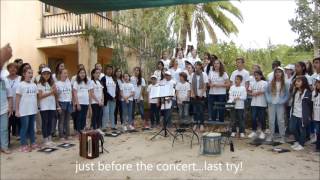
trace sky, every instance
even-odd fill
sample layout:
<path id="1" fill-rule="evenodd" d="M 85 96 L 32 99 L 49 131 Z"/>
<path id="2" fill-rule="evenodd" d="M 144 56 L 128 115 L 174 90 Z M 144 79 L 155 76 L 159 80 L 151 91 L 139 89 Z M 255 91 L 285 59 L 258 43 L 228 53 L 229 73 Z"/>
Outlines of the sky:
<path id="1" fill-rule="evenodd" d="M 296 5 L 294 0 L 243 0 L 240 2 L 236 1 L 232 1 L 233 4 L 239 8 L 242 13 L 244 22 L 242 23 L 235 18 L 232 18 L 237 26 L 239 30 L 238 36 L 232 35 L 229 37 L 225 36 L 222 31 L 216 28 L 215 29 L 219 42 L 223 41 L 228 42 L 232 41 L 236 43 L 236 45 L 240 46 L 246 49 L 266 48 L 270 39 L 272 45 L 280 44 L 293 45 L 295 44 L 294 40 L 296 39 L 298 35 L 292 31 L 288 20 L 295 17 L 295 11 Z M 207 38 L 205 42 L 210 42 Z"/>

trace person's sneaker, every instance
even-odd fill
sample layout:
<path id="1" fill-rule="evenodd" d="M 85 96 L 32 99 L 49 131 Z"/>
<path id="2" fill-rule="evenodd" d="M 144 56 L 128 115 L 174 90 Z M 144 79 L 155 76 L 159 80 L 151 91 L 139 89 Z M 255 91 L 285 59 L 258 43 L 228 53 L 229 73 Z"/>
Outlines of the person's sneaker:
<path id="1" fill-rule="evenodd" d="M 115 131 L 116 130 L 118 129 L 114 127 L 115 128 L 110 128 Z"/>
<path id="2" fill-rule="evenodd" d="M 37 144 L 35 143 L 31 145 L 31 149 L 34 150 L 38 148 L 39 148 L 41 147 Z"/>
<path id="3" fill-rule="evenodd" d="M 265 133 L 263 132 L 261 132 L 259 136 L 260 139 L 265 139 Z"/>
<path id="4" fill-rule="evenodd" d="M 315 143 L 317 140 L 317 136 L 314 134 L 313 134 L 310 139 L 310 143 Z"/>
<path id="5" fill-rule="evenodd" d="M 67 140 L 64 138 L 60 138 L 60 141 L 65 142 Z"/>
<path id="6" fill-rule="evenodd" d="M 194 125 L 193 127 L 193 131 L 196 131 L 197 129 L 197 125 Z"/>
<path id="7" fill-rule="evenodd" d="M 236 135 L 235 131 L 234 133 L 233 131 L 231 134 L 231 137 L 235 137 Z"/>
<path id="8" fill-rule="evenodd" d="M 282 144 L 285 144 L 286 142 L 285 137 L 281 137 L 283 138 L 280 138 L 279 142 Z"/>
<path id="9" fill-rule="evenodd" d="M 129 126 L 129 130 L 134 130 L 135 129 L 134 126 L 130 125 Z"/>
<path id="10" fill-rule="evenodd" d="M 244 133 L 240 133 L 240 138 L 245 138 L 245 134 Z"/>
<path id="11" fill-rule="evenodd" d="M 293 148 L 295 151 L 299 151 L 304 149 L 304 147 L 299 144 L 297 146 Z"/>
<path id="12" fill-rule="evenodd" d="M 290 146 L 292 149 L 293 149 L 299 145 L 299 143 L 298 142 L 294 142 L 294 144 Z"/>
<path id="13" fill-rule="evenodd" d="M 274 137 L 268 136 L 270 137 L 267 137 L 266 141 L 268 142 L 272 142 L 273 138 Z"/>
<path id="14" fill-rule="evenodd" d="M 202 125 L 200 125 L 200 132 L 204 132 L 204 126 Z"/>
<path id="15" fill-rule="evenodd" d="M 30 152 L 30 150 L 29 146 L 25 145 L 26 146 L 21 146 L 19 151 L 22 152 Z"/>
<path id="16" fill-rule="evenodd" d="M 125 133 L 127 130 L 127 126 L 123 125 L 123 126 L 122 128 Z"/>
<path id="17" fill-rule="evenodd" d="M 256 135 L 256 132 L 251 132 L 248 136 L 248 138 L 251 138 L 256 137 L 257 133 Z"/>
<path id="18" fill-rule="evenodd" d="M 6 154 L 11 154 L 11 151 L 8 149 L 1 149 L 1 153 L 2 152 Z"/>

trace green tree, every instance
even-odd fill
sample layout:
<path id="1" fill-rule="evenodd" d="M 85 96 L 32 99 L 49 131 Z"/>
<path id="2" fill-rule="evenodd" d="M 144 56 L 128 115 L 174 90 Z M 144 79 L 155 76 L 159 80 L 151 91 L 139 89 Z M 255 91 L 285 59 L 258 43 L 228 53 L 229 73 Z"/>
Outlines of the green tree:
<path id="1" fill-rule="evenodd" d="M 242 22 L 243 18 L 240 10 L 229 1 L 221 1 L 217 2 L 193 5 L 186 5 L 176 6 L 172 8 L 171 7 L 172 15 L 168 24 L 173 25 L 175 34 L 177 34 L 179 43 L 184 48 L 186 44 L 187 35 L 191 40 L 191 31 L 194 30 L 196 31 L 197 37 L 198 42 L 204 42 L 205 36 L 205 31 L 207 31 L 213 43 L 217 43 L 217 38 L 214 26 L 216 26 L 223 31 L 226 35 L 230 35 L 232 33 L 238 33 L 238 29 L 232 20 L 228 16 L 226 12 L 235 17 Z"/>
<path id="2" fill-rule="evenodd" d="M 318 56 L 319 55 L 320 43 L 320 14 L 319 12 L 320 0 L 296 0 L 297 7 L 296 12 L 296 17 L 288 21 L 292 27 L 292 30 L 297 33 L 298 33 L 299 36 L 296 40 L 300 46 L 305 47 L 303 48 L 309 49 L 313 48 L 314 50 L 314 56 Z"/>

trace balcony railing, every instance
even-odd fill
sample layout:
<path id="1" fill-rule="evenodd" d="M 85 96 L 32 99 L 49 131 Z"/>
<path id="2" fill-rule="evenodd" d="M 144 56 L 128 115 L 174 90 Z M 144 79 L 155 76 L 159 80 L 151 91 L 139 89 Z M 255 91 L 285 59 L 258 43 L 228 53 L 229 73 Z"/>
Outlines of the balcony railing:
<path id="1" fill-rule="evenodd" d="M 87 28 L 91 27 L 95 27 L 100 28 L 106 30 L 114 30 L 113 28 L 117 27 L 117 32 L 123 33 L 129 35 L 130 31 L 130 27 L 120 23 L 115 24 L 111 19 L 102 15 L 96 13 L 86 14 L 76 14 L 67 12 L 65 13 L 61 13 L 49 15 L 44 15 L 42 19 L 42 30 L 41 37 L 45 38 L 46 37 L 69 36 L 82 34 Z"/>

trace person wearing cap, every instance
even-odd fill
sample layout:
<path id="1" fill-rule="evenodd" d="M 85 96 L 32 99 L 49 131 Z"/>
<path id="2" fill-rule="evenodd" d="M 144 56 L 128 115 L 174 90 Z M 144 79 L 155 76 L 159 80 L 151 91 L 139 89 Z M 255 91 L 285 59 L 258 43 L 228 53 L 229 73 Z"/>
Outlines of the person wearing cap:
<path id="1" fill-rule="evenodd" d="M 48 67 L 44 67 L 41 71 L 41 75 L 39 81 L 37 85 L 38 89 L 38 96 L 39 100 L 40 110 L 42 129 L 43 143 L 46 147 L 52 145 L 52 139 L 51 135 L 52 131 L 53 119 L 55 115 L 56 109 L 56 101 L 55 97 L 57 93 L 57 89 L 54 80 L 53 80 L 51 71 Z"/>
<path id="2" fill-rule="evenodd" d="M 267 141 L 273 141 L 274 136 L 275 132 L 275 123 L 277 119 L 277 121 L 281 138 L 280 142 L 283 143 L 285 142 L 285 104 L 287 103 L 289 96 L 289 88 L 287 83 L 285 83 L 285 77 L 284 70 L 280 67 L 276 67 L 274 70 L 274 76 L 270 82 L 269 82 L 265 93 L 268 105 L 268 110 L 269 124 L 270 134 L 268 138 L 267 137 Z"/>
<path id="3" fill-rule="evenodd" d="M 317 133 L 316 136 L 315 140 L 316 144 L 316 151 L 320 152 L 320 75 L 319 75 L 315 77 L 314 89 L 312 93 L 313 109 L 313 121 L 315 125 L 316 133 Z M 320 57 L 319 60 L 317 61 L 320 61 Z"/>
<path id="4" fill-rule="evenodd" d="M 196 123 L 193 128 L 195 131 L 200 125 L 200 131 L 204 131 L 204 119 L 203 115 L 204 111 L 204 100 L 206 96 L 206 90 L 208 82 L 208 77 L 206 73 L 202 71 L 202 64 L 199 60 L 195 65 L 195 71 L 191 79 L 191 96 L 193 105 L 194 119 Z"/>
<path id="5" fill-rule="evenodd" d="M 170 127 L 172 126 L 171 117 L 171 109 L 173 105 L 173 98 L 171 97 L 167 97 L 163 99 L 165 100 L 163 101 L 161 101 L 161 110 L 163 114 L 164 118 L 163 122 L 166 122 L 167 126 Z M 172 73 L 171 75 L 170 71 L 166 71 L 165 73 L 165 77 L 160 83 L 160 85 L 169 85 L 170 89 L 173 93 L 171 94 L 174 94 L 176 83 L 172 78 Z"/>
<path id="6" fill-rule="evenodd" d="M 151 85 L 150 83 L 147 89 L 149 99 L 148 97 L 148 99 L 149 111 L 151 123 L 151 128 L 153 128 L 160 125 L 160 115 L 159 111 L 160 103 L 158 98 L 155 98 L 151 99 L 150 97 L 151 89 L 154 87 L 158 86 L 157 81 L 157 77 L 156 75 L 152 75 L 150 79 L 151 81 Z"/>
<path id="7" fill-rule="evenodd" d="M 288 65 L 284 67 L 285 73 L 286 74 L 285 81 L 289 84 L 291 84 L 293 76 L 295 72 L 295 66 L 292 64 L 288 64 Z"/>

